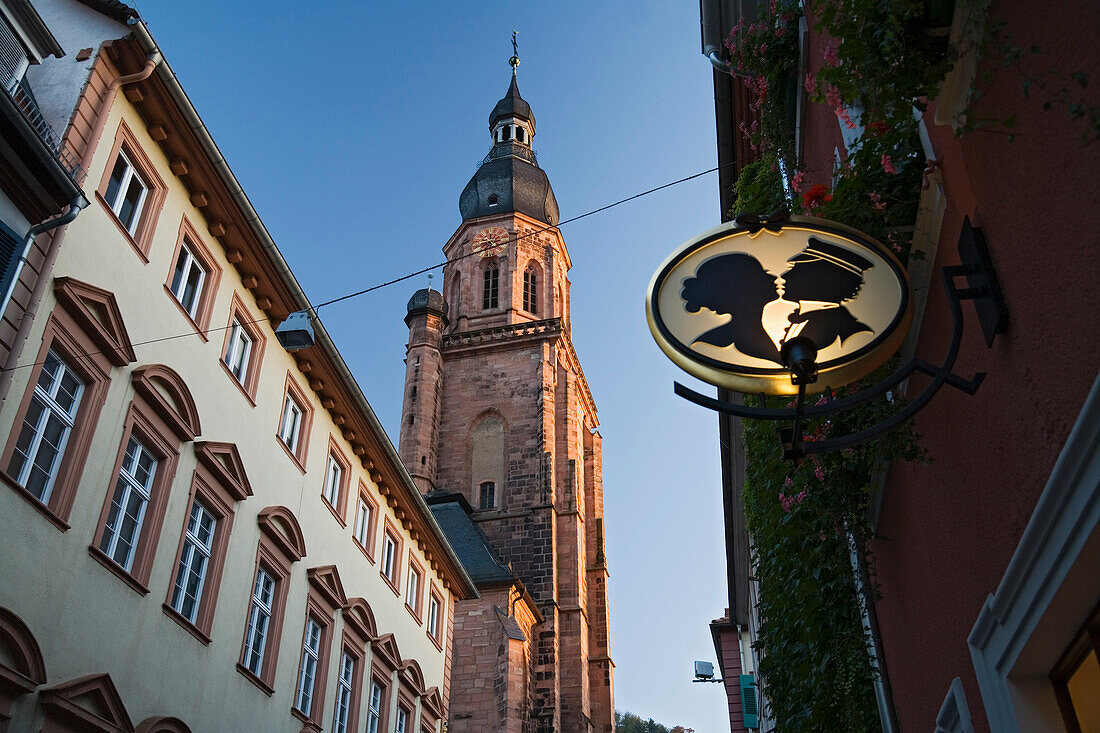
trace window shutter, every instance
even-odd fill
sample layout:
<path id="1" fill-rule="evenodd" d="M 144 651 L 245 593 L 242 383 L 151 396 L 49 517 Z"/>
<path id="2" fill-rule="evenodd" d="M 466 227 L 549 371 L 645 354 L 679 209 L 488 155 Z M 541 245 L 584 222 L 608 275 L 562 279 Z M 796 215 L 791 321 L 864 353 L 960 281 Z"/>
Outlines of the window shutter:
<path id="1" fill-rule="evenodd" d="M 5 91 L 9 91 L 15 82 L 21 79 L 28 65 L 28 55 L 11 27 L 4 18 L 0 15 L 0 86 Z"/>
<path id="2" fill-rule="evenodd" d="M 759 728 L 759 720 L 757 698 L 757 693 L 755 685 L 755 679 L 753 675 L 740 675 L 740 689 L 744 724 L 746 728 Z"/>
<path id="3" fill-rule="evenodd" d="M 14 267 L 18 258 L 20 241 L 15 237 L 13 232 L 0 222 L 0 294 L 7 292 L 8 285 L 14 274 Z"/>

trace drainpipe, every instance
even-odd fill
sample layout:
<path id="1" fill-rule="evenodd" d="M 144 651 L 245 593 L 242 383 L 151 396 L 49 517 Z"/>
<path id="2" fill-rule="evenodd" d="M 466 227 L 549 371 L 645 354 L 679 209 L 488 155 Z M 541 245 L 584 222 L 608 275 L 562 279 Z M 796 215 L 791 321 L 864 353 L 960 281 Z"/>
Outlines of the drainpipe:
<path id="1" fill-rule="evenodd" d="M 62 215 L 54 219 L 32 226 L 28 233 L 11 280 L 4 293 L 0 306 L 0 315 L 6 311 L 34 241 L 41 234 L 69 223 L 74 220 L 81 210 L 89 205 L 87 198 L 82 194 L 78 194 L 70 203 L 67 211 Z"/>
<path id="2" fill-rule="evenodd" d="M 75 218 L 81 207 L 77 207 L 74 203 L 64 216 L 45 224 L 46 228 L 36 233 L 33 227 L 28 238 L 27 250 L 39 232 L 56 228 L 47 251 L 30 299 L 0 376 L 0 403 L 5 400 L 13 379 L 13 370 L 24 346 L 48 281 L 52 280 L 53 266 L 69 223 Z M 157 51 L 148 55 L 144 68 L 137 73 L 118 77 L 111 82 L 97 107 L 93 129 L 80 163 L 82 170 L 88 172 L 105 125 L 111 105 L 120 87 L 147 79 L 161 60 L 161 54 Z M 88 202 L 85 196 L 80 196 L 86 206 Z M 5 308 L 10 294 L 4 300 Z"/>

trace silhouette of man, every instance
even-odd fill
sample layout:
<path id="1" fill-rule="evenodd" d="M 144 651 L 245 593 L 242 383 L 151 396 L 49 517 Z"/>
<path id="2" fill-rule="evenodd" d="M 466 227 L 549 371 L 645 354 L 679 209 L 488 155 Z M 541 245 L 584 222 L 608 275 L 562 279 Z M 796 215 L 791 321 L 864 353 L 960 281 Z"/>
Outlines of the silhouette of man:
<path id="1" fill-rule="evenodd" d="M 784 336 L 783 342 L 799 336 L 809 338 L 821 351 L 840 339 L 841 346 L 852 335 L 863 332 L 873 332 L 872 328 L 856 319 L 842 303 L 855 297 L 863 284 L 863 272 L 873 266 L 872 262 L 857 254 L 834 244 L 810 236 L 806 249 L 787 260 L 792 267 L 781 275 L 784 282 L 784 300 L 799 303 L 798 308 L 788 318 L 790 324 Z"/>
<path id="2" fill-rule="evenodd" d="M 685 303 L 685 310 L 694 313 L 705 307 L 719 314 L 730 314 L 729 321 L 698 336 L 692 343 L 706 343 L 721 347 L 733 346 L 744 355 L 782 364 L 781 358 L 775 343 L 767 333 L 762 323 L 763 308 L 767 303 L 779 299 L 775 280 L 753 256 L 743 253 L 729 253 L 710 258 L 698 266 L 695 276 L 683 279 L 681 296 Z"/>

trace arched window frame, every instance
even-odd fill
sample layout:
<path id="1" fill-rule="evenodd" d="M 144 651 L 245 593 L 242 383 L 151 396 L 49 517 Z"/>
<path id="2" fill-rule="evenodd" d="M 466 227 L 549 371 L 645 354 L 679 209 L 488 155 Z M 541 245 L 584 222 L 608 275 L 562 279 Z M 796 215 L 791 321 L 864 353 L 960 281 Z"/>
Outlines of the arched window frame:
<path id="1" fill-rule="evenodd" d="M 499 308 L 500 263 L 495 259 L 487 260 L 483 268 L 482 307 L 483 310 L 495 310 Z"/>
<path id="2" fill-rule="evenodd" d="M 533 315 L 539 314 L 539 287 L 541 270 L 535 262 L 531 261 L 527 265 L 523 273 L 523 299 L 522 304 L 524 310 Z"/>

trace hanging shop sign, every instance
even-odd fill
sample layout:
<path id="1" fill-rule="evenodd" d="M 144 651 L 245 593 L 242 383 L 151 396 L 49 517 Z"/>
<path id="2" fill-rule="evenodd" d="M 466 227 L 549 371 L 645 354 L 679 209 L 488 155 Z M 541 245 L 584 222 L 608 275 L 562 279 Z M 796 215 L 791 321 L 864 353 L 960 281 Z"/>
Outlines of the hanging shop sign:
<path id="1" fill-rule="evenodd" d="M 847 384 L 869 374 L 894 354 L 906 336 L 912 317 L 912 293 L 903 266 L 885 247 L 863 233 L 837 223 L 811 217 L 783 216 L 770 218 L 744 217 L 700 234 L 675 251 L 659 268 L 650 283 L 646 303 L 648 323 L 657 343 L 670 359 L 690 374 L 709 383 L 745 393 L 796 394 L 800 390 L 791 356 L 792 347 L 808 346 L 814 374 L 801 385 L 808 394 Z"/>

